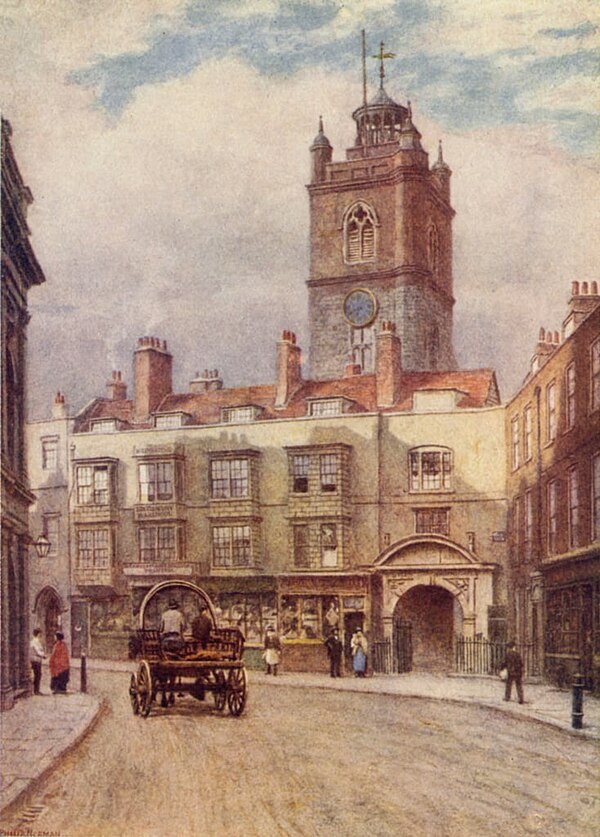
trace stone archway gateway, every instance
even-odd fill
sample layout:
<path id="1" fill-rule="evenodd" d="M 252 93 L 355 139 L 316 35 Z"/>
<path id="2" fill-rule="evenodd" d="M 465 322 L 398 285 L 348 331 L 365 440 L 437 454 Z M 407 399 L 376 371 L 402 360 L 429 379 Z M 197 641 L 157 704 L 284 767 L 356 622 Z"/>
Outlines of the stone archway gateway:
<path id="1" fill-rule="evenodd" d="M 453 665 L 453 638 L 458 633 L 462 633 L 462 609 L 456 598 L 447 590 L 442 587 L 418 585 L 409 590 L 398 599 L 393 616 L 393 627 L 394 647 L 397 659 L 406 655 L 405 644 L 409 638 L 410 644 L 410 669 L 425 671 L 443 672 L 451 670 Z M 405 664 L 398 668 L 407 668 Z"/>
<path id="2" fill-rule="evenodd" d="M 445 537 L 436 535 L 416 535 L 388 547 L 376 562 L 382 592 L 381 613 L 384 638 L 389 639 L 394 650 L 395 669 L 399 671 L 413 670 L 448 671 L 453 667 L 453 639 L 460 635 L 472 638 L 478 635 L 487 636 L 488 609 L 493 603 L 493 577 L 497 567 L 494 563 L 483 563 L 469 550 Z"/>

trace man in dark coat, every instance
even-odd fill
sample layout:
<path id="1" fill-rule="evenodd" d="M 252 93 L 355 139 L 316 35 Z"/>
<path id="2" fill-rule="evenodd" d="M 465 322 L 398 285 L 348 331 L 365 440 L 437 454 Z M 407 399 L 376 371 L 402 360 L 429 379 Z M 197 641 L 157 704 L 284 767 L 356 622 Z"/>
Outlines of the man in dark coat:
<path id="1" fill-rule="evenodd" d="M 329 657 L 330 665 L 330 673 L 331 677 L 341 677 L 341 663 L 343 648 L 343 644 L 339 637 L 339 632 L 337 628 L 334 628 L 324 642 Z"/>
<path id="2" fill-rule="evenodd" d="M 516 648 L 515 642 L 511 641 L 508 645 L 505 660 L 503 666 L 507 671 L 507 675 L 504 700 L 509 702 L 511 695 L 513 681 L 515 684 L 519 703 L 523 705 L 524 699 L 522 683 L 523 667 L 523 662 L 521 657 Z"/>
<path id="3" fill-rule="evenodd" d="M 211 619 L 207 614 L 208 607 L 204 604 L 200 606 L 200 614 L 192 621 L 191 630 L 194 639 L 198 640 L 201 648 L 204 649 L 206 648 L 213 625 Z"/>

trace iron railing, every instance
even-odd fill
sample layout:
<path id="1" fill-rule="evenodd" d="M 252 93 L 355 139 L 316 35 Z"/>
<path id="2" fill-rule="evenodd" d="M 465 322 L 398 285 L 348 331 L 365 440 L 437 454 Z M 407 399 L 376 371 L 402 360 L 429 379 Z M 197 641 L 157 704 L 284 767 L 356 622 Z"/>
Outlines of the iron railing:
<path id="1" fill-rule="evenodd" d="M 371 646 L 371 664 L 372 670 L 376 673 L 383 673 L 387 674 L 391 673 L 395 670 L 393 661 L 392 646 L 390 639 L 373 642 Z"/>
<path id="2" fill-rule="evenodd" d="M 484 638 L 471 638 L 459 636 L 454 639 L 454 658 L 455 672 L 463 674 L 488 675 L 498 674 L 505 659 L 508 646 L 508 642 L 493 642 Z M 524 676 L 535 676 L 539 674 L 537 651 L 534 643 L 518 643 L 516 649 L 523 660 Z"/>

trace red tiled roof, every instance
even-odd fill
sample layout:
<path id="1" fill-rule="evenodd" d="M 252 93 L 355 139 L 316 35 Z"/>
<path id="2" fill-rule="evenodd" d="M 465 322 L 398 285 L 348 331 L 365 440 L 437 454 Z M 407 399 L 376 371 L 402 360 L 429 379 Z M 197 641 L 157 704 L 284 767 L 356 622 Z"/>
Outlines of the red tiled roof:
<path id="1" fill-rule="evenodd" d="M 309 380 L 303 382 L 284 408 L 275 408 L 276 389 L 275 385 L 261 385 L 214 390 L 202 393 L 173 393 L 164 398 L 157 412 L 172 412 L 181 411 L 190 415 L 194 424 L 215 424 L 222 420 L 222 409 L 256 404 L 261 410 L 259 420 L 307 416 L 307 399 L 341 397 L 349 399 L 348 413 L 377 411 L 376 390 L 376 378 L 373 373 L 323 381 Z M 458 408 L 478 408 L 500 403 L 494 371 L 489 369 L 441 372 L 402 372 L 401 385 L 401 397 L 397 403 L 384 411 L 410 411 L 413 407 L 413 396 L 416 391 L 436 391 L 452 389 L 464 393 L 458 404 Z M 76 421 L 76 431 L 88 430 L 90 419 L 115 418 L 129 425 L 133 425 L 133 404 L 131 400 L 114 400 L 99 398 L 81 412 Z M 136 426 L 152 426 L 147 422 Z"/>

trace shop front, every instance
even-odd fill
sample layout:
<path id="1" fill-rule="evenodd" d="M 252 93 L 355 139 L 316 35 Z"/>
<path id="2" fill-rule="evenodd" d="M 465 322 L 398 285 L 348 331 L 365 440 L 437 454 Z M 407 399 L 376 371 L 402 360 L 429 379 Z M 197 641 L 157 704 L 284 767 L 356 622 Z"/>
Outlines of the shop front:
<path id="1" fill-rule="evenodd" d="M 368 632 L 370 624 L 369 574 L 345 574 L 343 575 L 286 575 L 278 578 L 278 595 L 279 631 L 282 642 L 282 669 L 290 671 L 323 672 L 330 670 L 324 641 L 334 628 L 338 628 L 345 650 L 344 668 L 351 671 L 350 640 L 353 632 L 358 626 Z"/>

